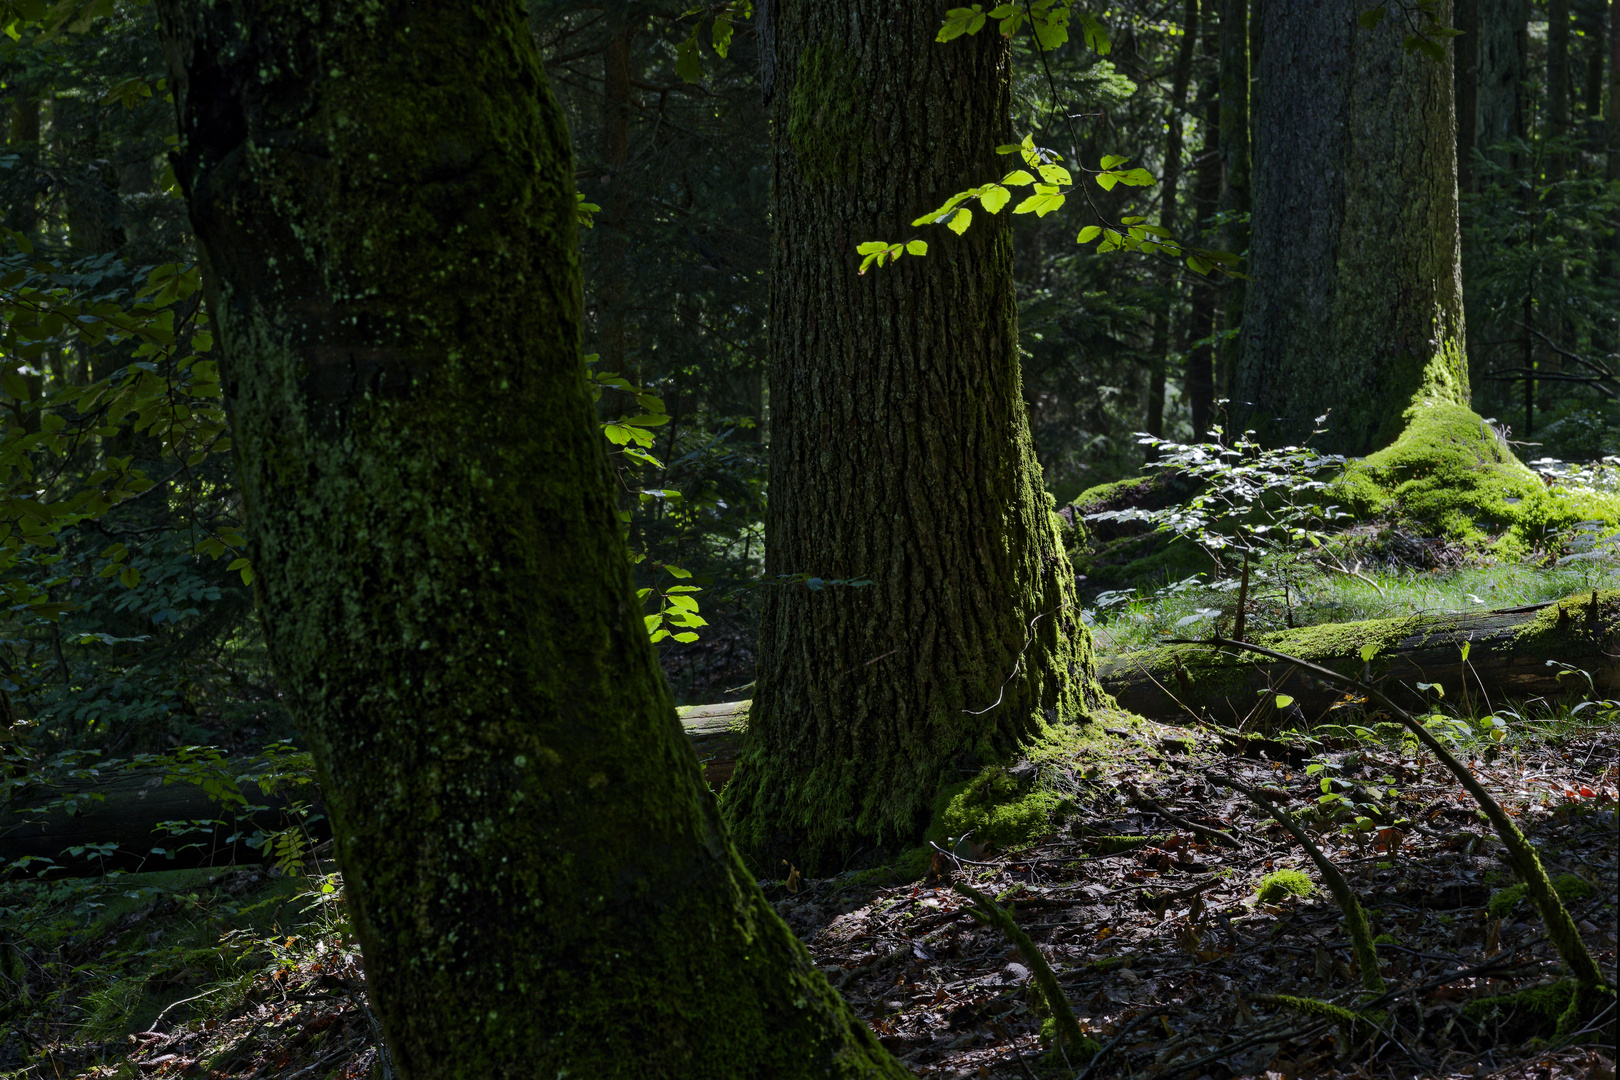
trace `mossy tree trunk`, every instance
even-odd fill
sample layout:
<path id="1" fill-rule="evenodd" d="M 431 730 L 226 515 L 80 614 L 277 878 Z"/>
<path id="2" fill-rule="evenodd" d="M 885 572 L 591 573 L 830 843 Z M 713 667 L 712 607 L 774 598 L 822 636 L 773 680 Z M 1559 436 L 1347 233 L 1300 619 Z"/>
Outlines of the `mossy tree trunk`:
<path id="1" fill-rule="evenodd" d="M 1060 723 L 1084 717 L 1093 684 L 1090 643 L 1075 604 L 1072 576 L 1035 457 L 1020 388 L 1008 213 L 991 218 L 980 209 L 965 236 L 929 229 L 930 252 L 857 276 L 859 241 L 918 235 L 909 222 L 956 191 L 994 179 L 1018 163 L 994 150 L 1009 141 L 1008 45 L 992 31 L 936 45 L 945 3 L 892 4 L 886 0 L 806 0 L 777 8 L 770 497 L 766 520 L 768 576 L 807 573 L 826 579 L 870 579 L 868 587 L 768 584 L 761 621 L 759 678 L 745 754 L 723 800 L 741 847 L 773 870 L 781 857 L 812 873 L 839 869 L 856 851 L 918 842 L 939 787 Z"/>
<path id="2" fill-rule="evenodd" d="M 165 0 L 159 5 L 182 139 L 176 161 L 202 251 L 208 303 L 222 337 L 224 374 L 267 639 L 279 678 L 315 754 L 374 1004 L 401 1077 L 905 1076 L 847 1010 L 760 895 L 727 839 L 641 625 L 578 349 L 582 305 L 569 139 L 516 0 L 328 0 L 302 5 Z"/>
<path id="3" fill-rule="evenodd" d="M 1314 418 L 1331 411 L 1324 447 L 1358 455 L 1387 444 L 1402 431 L 1404 410 L 1421 399 L 1468 404 L 1460 272 L 1452 63 L 1425 59 L 1402 49 L 1403 23 L 1394 12 L 1371 32 L 1358 27 L 1359 0 L 1315 0 L 1269 8 L 1254 124 L 1252 268 L 1244 312 L 1244 351 L 1234 397 L 1250 410 L 1250 423 L 1270 441 L 1298 441 L 1311 433 Z M 1449 2 L 1437 17 L 1450 20 Z"/>

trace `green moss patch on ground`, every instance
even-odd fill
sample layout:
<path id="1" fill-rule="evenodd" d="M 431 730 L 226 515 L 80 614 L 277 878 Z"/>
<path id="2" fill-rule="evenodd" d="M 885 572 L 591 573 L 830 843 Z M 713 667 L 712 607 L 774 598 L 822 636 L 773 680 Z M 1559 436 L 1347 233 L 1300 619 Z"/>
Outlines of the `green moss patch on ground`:
<path id="1" fill-rule="evenodd" d="M 1455 404 L 1423 403 L 1408 410 L 1405 430 L 1393 444 L 1350 465 L 1329 492 L 1359 519 L 1382 516 L 1410 521 L 1434 535 L 1495 547 L 1500 555 L 1520 556 L 1582 522 L 1595 521 L 1620 526 L 1620 497 L 1591 491 L 1549 487 L 1515 456 L 1502 435 L 1471 410 Z"/>

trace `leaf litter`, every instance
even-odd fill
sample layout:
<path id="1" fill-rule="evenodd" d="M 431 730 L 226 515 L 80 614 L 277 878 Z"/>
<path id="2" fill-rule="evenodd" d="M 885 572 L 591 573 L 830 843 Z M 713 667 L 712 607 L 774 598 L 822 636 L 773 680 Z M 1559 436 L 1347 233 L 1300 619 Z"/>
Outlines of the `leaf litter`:
<path id="1" fill-rule="evenodd" d="M 819 967 L 889 1050 L 919 1077 L 1001 1077 L 1400 1080 L 1415 1077 L 1614 1080 L 1613 1023 L 1575 1043 L 1550 1044 L 1464 1017 L 1468 1002 L 1552 982 L 1561 966 L 1531 907 L 1502 896 L 1514 883 L 1497 843 L 1457 784 L 1403 746 L 1323 738 L 1310 745 L 1178 729 L 1145 755 L 1045 771 L 1082 810 L 1037 843 L 1004 853 L 958 845 L 956 855 L 937 855 L 928 880 L 873 886 L 870 873 L 810 882 L 785 866 L 786 879 L 765 884 L 777 911 L 807 945 Z M 205 1076 L 213 1080 L 392 1077 L 366 1000 L 359 951 L 328 919 L 260 952 L 271 959 L 251 975 L 206 991 L 181 986 L 159 1020 L 119 1042 L 75 1039 L 72 1024 L 13 1024 L 29 1045 L 0 1047 L 0 1069 L 15 1077 Z M 1607 725 L 1491 750 L 1471 767 L 1535 841 L 1550 874 L 1587 883 L 1568 907 L 1611 983 L 1616 965 L 1616 785 L 1620 783 L 1620 732 Z M 1277 1003 L 1284 994 L 1355 1006 L 1359 984 L 1340 914 L 1323 888 L 1262 903 L 1261 881 L 1285 869 L 1316 876 L 1303 850 L 1246 800 L 1204 778 L 1207 769 L 1265 790 L 1311 827 L 1369 910 L 1388 993 L 1377 1030 L 1340 1032 L 1331 1018 L 1293 1012 Z M 951 881 L 967 881 L 1011 913 L 1052 967 L 1081 1027 L 1103 1050 L 1089 1062 L 1053 1062 L 1041 1034 L 1042 1008 L 1029 961 L 996 930 L 975 922 Z M 1375 827 L 1345 830 L 1316 809 L 1342 801 Z M 244 869 L 219 879 L 239 893 L 263 872 Z M 32 968 L 33 996 L 53 993 L 43 963 Z"/>

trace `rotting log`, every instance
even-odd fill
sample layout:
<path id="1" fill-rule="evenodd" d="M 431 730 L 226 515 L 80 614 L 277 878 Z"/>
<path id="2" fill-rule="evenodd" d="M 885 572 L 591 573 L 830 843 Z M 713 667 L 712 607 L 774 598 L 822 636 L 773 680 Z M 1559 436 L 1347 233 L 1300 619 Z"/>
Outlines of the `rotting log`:
<path id="1" fill-rule="evenodd" d="M 684 730 L 697 752 L 706 780 L 714 790 L 720 790 L 730 778 L 740 755 L 750 701 L 683 707 L 677 709 Z"/>
<path id="2" fill-rule="evenodd" d="M 199 787 L 182 780 L 167 783 L 164 769 L 138 769 L 91 779 L 70 779 L 57 782 L 32 780 L 13 789 L 0 804 L 0 877 L 51 879 L 98 876 L 116 871 L 145 872 L 262 863 L 272 856 L 263 838 L 303 821 L 312 841 L 325 840 L 328 826 L 319 808 L 300 816 L 287 792 L 266 793 L 250 782 L 239 785 L 246 804 L 229 810 Z"/>
<path id="3" fill-rule="evenodd" d="M 1432 614 L 1320 626 L 1257 636 L 1257 642 L 1354 676 L 1362 671 L 1361 647 L 1370 643 L 1378 647 L 1370 673 L 1398 703 L 1423 704 L 1417 682 L 1443 685 L 1449 703 L 1486 702 L 1560 695 L 1586 688 L 1581 676 L 1560 676 L 1554 660 L 1588 672 L 1598 696 L 1620 697 L 1620 589 L 1578 594 L 1561 601 L 1476 613 Z M 111 870 L 167 870 L 263 861 L 267 854 L 248 840 L 286 828 L 295 821 L 287 795 L 266 796 L 248 783 L 242 791 L 255 810 L 227 813 L 198 787 L 185 783 L 163 784 L 164 772 L 155 769 L 103 780 L 24 786 L 0 805 L 0 874 L 27 855 L 55 861 L 44 877 L 96 876 Z M 1285 720 L 1322 722 L 1345 703 L 1343 691 L 1287 665 L 1228 655 L 1204 646 L 1176 645 L 1100 659 L 1098 678 L 1123 709 L 1165 721 L 1209 714 L 1222 723 L 1257 717 L 1270 722 L 1276 694 L 1292 697 Z M 678 713 L 711 787 L 718 791 L 729 780 L 740 755 L 750 701 L 679 708 Z M 175 835 L 165 824 L 193 822 L 192 831 Z M 317 839 L 324 838 L 324 818 L 311 827 Z M 1459 656 L 1464 642 L 1470 645 L 1466 665 Z M 95 848 L 116 843 L 105 856 Z M 34 862 L 30 877 L 46 864 Z"/>
<path id="4" fill-rule="evenodd" d="M 1382 690 L 1404 706 L 1420 706 L 1435 693 L 1416 689 L 1419 682 L 1443 687 L 1447 705 L 1482 707 L 1541 696 L 1555 698 L 1588 689 L 1584 678 L 1547 662 L 1556 661 L 1587 672 L 1598 696 L 1620 696 L 1620 590 L 1585 592 L 1559 601 L 1492 611 L 1432 614 L 1318 626 L 1255 636 L 1255 642 L 1352 676 L 1363 673 L 1362 648 L 1370 643 L 1378 648 L 1369 671 Z M 1228 654 L 1198 645 L 1174 645 L 1101 659 L 1098 677 L 1123 708 L 1158 720 L 1208 715 L 1223 723 L 1274 719 L 1276 695 L 1287 695 L 1284 722 L 1322 722 L 1350 702 L 1342 689 L 1304 674 L 1291 664 Z"/>

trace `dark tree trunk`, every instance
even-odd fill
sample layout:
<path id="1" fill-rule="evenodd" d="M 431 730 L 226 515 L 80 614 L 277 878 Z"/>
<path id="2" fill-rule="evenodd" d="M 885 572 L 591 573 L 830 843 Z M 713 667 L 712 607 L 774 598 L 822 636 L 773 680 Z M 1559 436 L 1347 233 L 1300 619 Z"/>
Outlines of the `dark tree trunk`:
<path id="1" fill-rule="evenodd" d="M 639 372 L 627 371 L 629 323 L 625 311 L 628 292 L 630 216 L 632 211 L 629 142 L 631 114 L 632 41 L 641 18 L 624 18 L 611 35 L 604 50 L 603 155 L 605 186 L 601 202 L 604 211 L 598 223 L 596 301 L 597 333 L 601 370 L 626 375 L 634 382 L 639 382 Z M 621 394 L 606 394 L 601 405 L 615 416 L 622 415 L 628 398 Z"/>
<path id="2" fill-rule="evenodd" d="M 1221 21 L 1220 98 L 1220 149 L 1223 166 L 1220 208 L 1227 220 L 1222 239 L 1225 249 L 1241 256 L 1248 248 L 1250 231 L 1245 217 L 1250 213 L 1250 52 L 1248 0 L 1224 0 Z M 1219 369 L 1228 376 L 1241 366 L 1242 345 L 1241 326 L 1246 292 L 1244 278 L 1230 277 L 1223 282 L 1224 336 L 1221 346 Z"/>
<path id="3" fill-rule="evenodd" d="M 1524 53 L 1527 30 L 1525 0 L 1473 0 L 1477 7 L 1478 39 L 1474 56 L 1476 64 L 1474 138 L 1472 147 L 1503 168 L 1512 166 L 1516 157 L 1509 149 L 1499 147 L 1523 134 L 1523 84 L 1525 77 Z"/>
<path id="4" fill-rule="evenodd" d="M 1223 295 L 1217 282 L 1207 277 L 1193 279 L 1189 333 L 1190 344 L 1186 356 L 1185 393 L 1190 405 L 1194 442 L 1206 439 L 1213 419 L 1218 383 L 1216 368 L 1219 352 L 1210 341 L 1216 329 L 1217 314 Z M 1193 217 L 1201 243 L 1218 244 L 1218 239 L 1205 235 L 1218 208 L 1223 168 L 1221 149 L 1221 107 L 1219 89 L 1220 25 L 1215 19 L 1206 19 L 1201 28 L 1201 41 L 1210 74 L 1198 95 L 1205 105 L 1203 120 L 1204 140 L 1195 171 Z"/>
<path id="5" fill-rule="evenodd" d="M 1199 15 L 1199 0 L 1184 0 L 1183 31 L 1178 47 L 1172 81 L 1171 98 L 1166 107 L 1165 122 L 1167 130 L 1165 160 L 1161 185 L 1160 225 L 1174 235 L 1178 224 L 1179 183 L 1183 165 L 1186 94 L 1190 84 L 1193 56 L 1198 39 Z M 1163 412 L 1166 383 L 1166 355 L 1171 346 L 1170 333 L 1173 323 L 1173 311 L 1167 310 L 1154 316 L 1151 354 L 1153 366 L 1150 376 L 1146 432 L 1156 436 L 1163 436 Z M 1174 277 L 1167 285 L 1174 299 Z"/>
<path id="6" fill-rule="evenodd" d="M 606 459 L 579 357 L 582 304 L 569 141 L 518 2 L 320 0 L 302 5 L 164 0 L 159 5 L 182 138 L 176 160 L 202 254 L 208 305 L 221 335 L 223 371 L 269 653 L 315 756 L 375 1008 L 402 1078 L 905 1076 L 853 1017 L 765 902 L 728 841 L 642 626 L 608 483 Z"/>
<path id="7" fill-rule="evenodd" d="M 1571 89 L 1570 66 L 1570 0 L 1548 0 L 1547 67 L 1547 105 L 1548 135 L 1554 139 L 1562 139 L 1568 136 L 1570 129 L 1570 107 Z M 1548 169 L 1549 179 L 1555 181 L 1562 179 L 1567 169 L 1567 155 L 1558 147 L 1549 158 Z"/>
<path id="8" fill-rule="evenodd" d="M 1459 193 L 1472 192 L 1475 186 L 1473 152 L 1479 141 L 1479 91 L 1481 48 L 1480 19 L 1482 0 L 1454 0 L 1454 26 L 1461 34 L 1453 43 L 1454 67 L 1454 93 L 1456 116 L 1456 150 Z"/>
<path id="9" fill-rule="evenodd" d="M 1331 412 L 1326 447 L 1359 455 L 1391 442 L 1403 429 L 1405 409 L 1426 399 L 1468 405 L 1468 379 L 1463 341 L 1451 62 L 1437 63 L 1402 50 L 1400 19 L 1392 15 L 1371 32 L 1357 27 L 1358 0 L 1314 0 L 1270 8 L 1255 117 L 1253 267 L 1244 317 L 1245 352 L 1235 396 L 1253 409 L 1253 424 L 1269 442 L 1294 442 L 1309 434 L 1315 417 Z M 1450 20 L 1449 4 L 1443 4 L 1438 18 Z"/>
<path id="10" fill-rule="evenodd" d="M 917 843 L 941 786 L 1066 722 L 1083 720 L 1094 698 L 1090 644 L 1031 441 L 1021 394 L 1008 212 L 992 218 L 980 209 L 965 236 L 929 229 L 930 252 L 857 276 L 857 243 L 918 234 L 908 223 L 952 193 L 1000 175 L 1017 162 L 994 151 L 1009 141 L 1008 45 L 991 30 L 941 46 L 934 41 L 946 4 L 855 0 L 807 0 L 777 9 L 770 494 L 766 520 L 768 582 L 788 573 L 872 581 L 864 587 L 771 584 L 762 609 L 759 675 L 749 744 L 724 801 L 741 847 L 773 868 L 782 857 L 811 872 L 841 868 L 857 849 Z"/>

